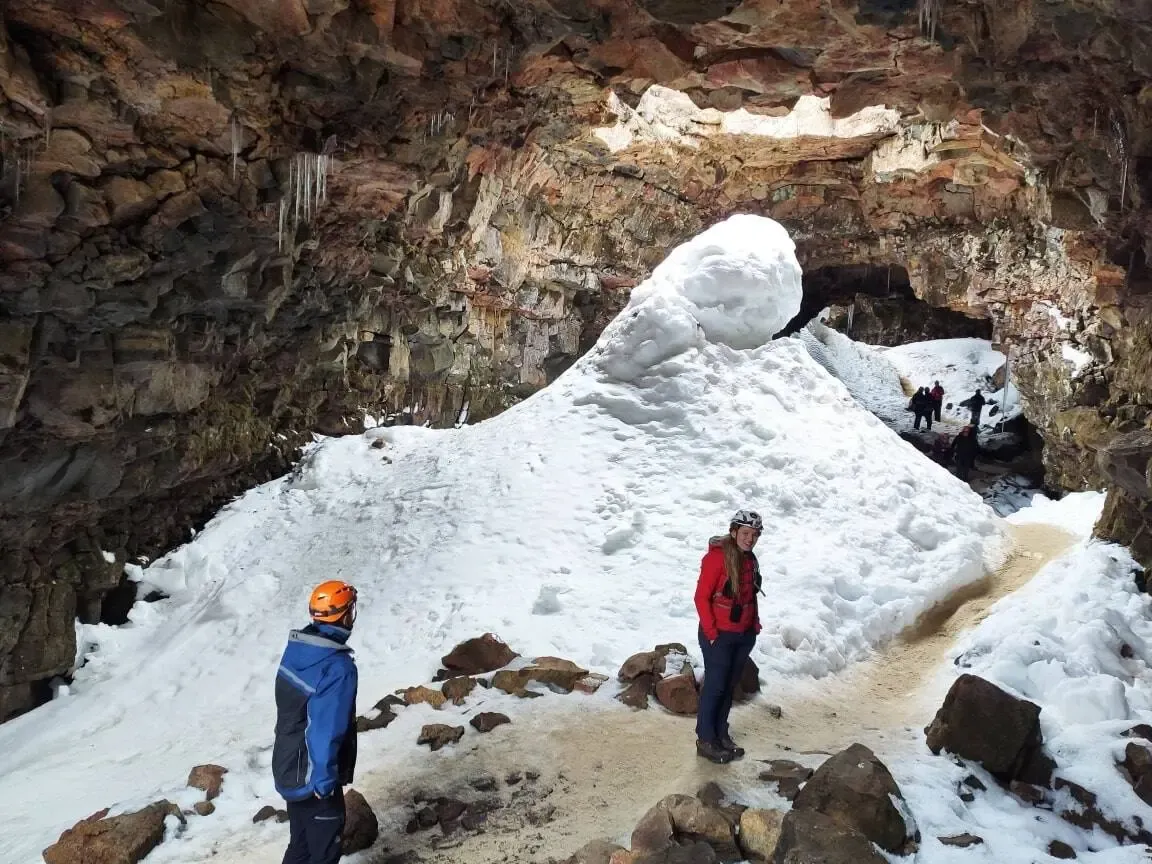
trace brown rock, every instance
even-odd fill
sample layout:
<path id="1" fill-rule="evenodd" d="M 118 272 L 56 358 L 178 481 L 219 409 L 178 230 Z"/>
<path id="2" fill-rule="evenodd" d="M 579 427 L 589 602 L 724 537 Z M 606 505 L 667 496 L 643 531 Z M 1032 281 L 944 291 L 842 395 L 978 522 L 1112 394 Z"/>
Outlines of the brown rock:
<path id="1" fill-rule="evenodd" d="M 758 665 L 749 658 L 744 667 L 736 689 L 734 698 L 738 701 L 746 701 L 761 690 Z"/>
<path id="2" fill-rule="evenodd" d="M 1125 751 L 1125 758 L 1121 764 L 1123 772 L 1137 795 L 1146 803 L 1152 805 L 1152 750 L 1143 745 L 1132 742 L 1127 745 Z"/>
<path id="3" fill-rule="evenodd" d="M 978 762 L 989 772 L 1005 781 L 1010 779 L 1029 749 L 1040 744 L 1039 707 L 1031 702 L 1017 698 L 979 677 L 965 673 L 954 682 L 935 718 L 926 730 L 928 747 L 935 753 L 945 750 L 958 756 Z"/>
<path id="4" fill-rule="evenodd" d="M 678 845 L 687 845 L 696 841 L 705 841 L 719 858 L 736 861 L 741 855 L 735 841 L 734 825 L 719 811 L 690 796 L 684 795 L 671 795 L 662 800 L 645 814 L 632 833 L 631 849 L 649 854 L 658 854 Z"/>
<path id="5" fill-rule="evenodd" d="M 50 174 L 57 171 L 63 171 L 80 177 L 95 178 L 100 176 L 102 168 L 102 161 L 93 155 L 91 141 L 75 129 L 62 128 L 54 131 L 51 135 L 48 145 L 36 160 L 35 168 L 39 172 Z"/>
<path id="6" fill-rule="evenodd" d="M 741 813 L 739 824 L 739 845 L 745 857 L 752 861 L 772 862 L 780 836 L 784 815 L 781 811 L 750 808 Z"/>
<path id="7" fill-rule="evenodd" d="M 487 633 L 482 636 L 460 643 L 448 654 L 443 657 L 441 662 L 449 671 L 468 676 L 494 671 L 507 665 L 518 656 L 502 641 L 492 633 Z"/>
<path id="8" fill-rule="evenodd" d="M 349 789 L 344 795 L 346 814 L 342 838 L 342 851 L 345 856 L 370 848 L 379 836 L 378 819 L 362 794 L 354 789 Z"/>
<path id="9" fill-rule="evenodd" d="M 463 737 L 465 730 L 463 726 L 451 726 L 443 724 L 428 724 L 423 727 L 417 742 L 418 745 L 429 744 L 432 751 L 436 751 L 449 744 L 455 744 Z"/>
<path id="10" fill-rule="evenodd" d="M 446 680 L 441 687 L 442 694 L 455 705 L 462 705 L 467 697 L 477 687 L 477 681 L 473 678 L 465 676 L 460 676 Z"/>
<path id="11" fill-rule="evenodd" d="M 494 712 L 483 712 L 474 716 L 469 722 L 479 733 L 488 733 L 499 726 L 510 723 L 510 719 L 505 714 Z"/>
<path id="12" fill-rule="evenodd" d="M 186 186 L 183 175 L 179 171 L 167 170 L 160 170 L 148 175 L 147 180 L 148 186 L 157 197 L 162 200 L 179 193 L 186 191 Z"/>
<path id="13" fill-rule="evenodd" d="M 528 683 L 535 681 L 569 693 L 575 686 L 577 682 L 589 675 L 588 671 L 565 659 L 553 657 L 541 657 L 535 659 L 531 664 L 515 670 L 502 670 L 494 675 L 492 681 L 493 686 L 511 694 L 521 694 Z"/>
<path id="14" fill-rule="evenodd" d="M 270 805 L 265 805 L 253 816 L 252 821 L 255 825 L 273 818 L 279 823 L 287 822 L 289 817 L 285 810 L 278 809 Z"/>
<path id="15" fill-rule="evenodd" d="M 1152 742 L 1152 726 L 1145 724 L 1139 724 L 1123 732 L 1122 737 L 1129 738 L 1139 738 Z"/>
<path id="16" fill-rule="evenodd" d="M 565 860 L 563 864 L 610 864 L 613 854 L 624 850 L 619 845 L 600 840 L 592 840 L 574 854 Z"/>
<path id="17" fill-rule="evenodd" d="M 103 819 L 104 811 L 78 823 L 63 833 L 57 842 L 42 852 L 46 864 L 136 864 L 164 840 L 165 819 L 173 810 L 173 805 L 166 800 L 156 802 L 139 811 Z"/>
<path id="18" fill-rule="evenodd" d="M 444 693 L 424 686 L 406 688 L 401 694 L 406 705 L 429 704 L 435 709 L 440 709 L 448 699 Z"/>
<path id="19" fill-rule="evenodd" d="M 194 803 L 193 810 L 198 816 L 208 816 L 215 812 L 215 805 L 210 801 L 202 801 Z"/>
<path id="20" fill-rule="evenodd" d="M 808 810 L 792 810 L 784 817 L 774 859 L 774 864 L 887 864 L 887 860 L 864 835 L 823 814 Z"/>
<path id="21" fill-rule="evenodd" d="M 654 693 L 657 680 L 655 675 L 645 674 L 632 681 L 616 698 L 627 706 L 638 710 L 647 709 L 649 696 Z"/>
<path id="22" fill-rule="evenodd" d="M 673 713 L 683 715 L 695 715 L 698 709 L 699 699 L 694 675 L 690 672 L 661 679 L 656 685 L 656 696 L 661 705 Z"/>
<path id="23" fill-rule="evenodd" d="M 779 795 L 790 801 L 794 800 L 799 792 L 801 787 L 813 774 L 812 769 L 790 760 L 775 760 L 769 763 L 769 768 L 759 773 L 759 780 L 777 783 Z"/>
<path id="24" fill-rule="evenodd" d="M 662 654 L 656 651 L 638 653 L 631 656 L 625 661 L 618 674 L 618 679 L 622 682 L 631 682 L 644 675 L 663 675 L 666 665 L 666 653 Z"/>
<path id="25" fill-rule="evenodd" d="M 1076 851 L 1070 846 L 1062 841 L 1054 840 L 1049 845 L 1047 850 L 1049 855 L 1055 858 L 1065 860 L 1077 859 Z"/>
<path id="26" fill-rule="evenodd" d="M 824 762 L 795 798 L 794 811 L 812 810 L 830 817 L 855 830 L 887 851 L 901 854 L 915 838 L 894 801 L 903 801 L 902 793 L 884 764 L 865 745 L 855 744 Z"/>
<path id="27" fill-rule="evenodd" d="M 377 712 L 376 716 L 372 718 L 365 716 L 358 716 L 356 719 L 356 729 L 357 733 L 361 733 L 386 728 L 398 717 L 390 705 L 386 705 L 383 709 Z"/>
<path id="28" fill-rule="evenodd" d="M 157 204 L 156 196 L 148 184 L 128 177 L 114 176 L 101 187 L 110 210 L 113 223 L 122 224 L 136 219 L 151 211 Z"/>
<path id="29" fill-rule="evenodd" d="M 212 764 L 204 764 L 193 768 L 189 775 L 187 783 L 189 787 L 206 791 L 206 800 L 211 801 L 219 796 L 224 780 L 224 775 L 229 772 L 227 768 Z"/>
<path id="30" fill-rule="evenodd" d="M 983 838 L 969 833 L 968 833 L 937 838 L 943 845 L 961 848 L 967 848 L 973 846 L 984 844 Z"/>
<path id="31" fill-rule="evenodd" d="M 1009 782 L 1009 791 L 1023 801 L 1034 806 L 1045 803 L 1047 797 L 1043 789 L 1037 786 L 1020 781 L 1013 781 Z"/>

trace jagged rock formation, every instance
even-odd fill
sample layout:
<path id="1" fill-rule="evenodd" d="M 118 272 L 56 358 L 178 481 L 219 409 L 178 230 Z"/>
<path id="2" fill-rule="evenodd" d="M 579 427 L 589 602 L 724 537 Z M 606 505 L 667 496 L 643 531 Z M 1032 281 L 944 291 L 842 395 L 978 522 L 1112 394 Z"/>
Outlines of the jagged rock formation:
<path id="1" fill-rule="evenodd" d="M 667 247 L 733 210 L 770 214 L 794 233 L 804 268 L 896 265 L 906 271 L 913 294 L 933 305 L 989 320 L 1011 355 L 1030 418 L 1044 434 L 1050 478 L 1069 489 L 1109 482 L 1108 442 L 1147 425 L 1152 352 L 1149 195 L 1152 117 L 1152 8 L 1137 0 L 1022 2 L 1015 0 L 789 0 L 165 0 L 8 0 L 0 14 L 0 634 L 0 717 L 34 703 L 37 684 L 72 665 L 72 616 L 95 621 L 126 557 L 154 553 L 186 538 L 186 528 L 230 494 L 284 469 L 309 432 L 347 429 L 366 411 L 445 423 L 495 412 L 552 379 L 586 347 Z M 1149 554 L 1149 501 L 1131 480 L 1114 489 L 1101 531 Z"/>

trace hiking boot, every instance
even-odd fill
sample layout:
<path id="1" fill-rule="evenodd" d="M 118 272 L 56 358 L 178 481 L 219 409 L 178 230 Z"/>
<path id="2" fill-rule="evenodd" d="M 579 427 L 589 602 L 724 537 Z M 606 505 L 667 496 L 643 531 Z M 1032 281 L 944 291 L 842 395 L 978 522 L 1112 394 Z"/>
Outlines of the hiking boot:
<path id="1" fill-rule="evenodd" d="M 724 748 L 717 743 L 698 740 L 696 744 L 697 754 L 701 757 L 718 764 L 726 764 L 732 761 L 734 757 L 732 752 Z"/>
<path id="2" fill-rule="evenodd" d="M 734 759 L 740 759 L 745 755 L 745 751 L 742 747 L 737 746 L 730 736 L 725 735 L 720 737 L 719 742 L 720 747 L 732 753 Z"/>

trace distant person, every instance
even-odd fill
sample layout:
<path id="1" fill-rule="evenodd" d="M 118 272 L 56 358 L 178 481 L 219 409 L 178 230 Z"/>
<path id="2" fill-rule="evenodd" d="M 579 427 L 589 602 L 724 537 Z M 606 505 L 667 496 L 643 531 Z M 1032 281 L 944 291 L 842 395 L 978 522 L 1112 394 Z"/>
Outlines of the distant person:
<path id="1" fill-rule="evenodd" d="M 978 438 L 975 431 L 975 427 L 968 425 L 961 429 L 954 440 L 951 447 L 953 459 L 957 469 L 957 478 L 967 482 L 979 448 Z"/>
<path id="2" fill-rule="evenodd" d="M 971 398 L 967 401 L 971 412 L 970 424 L 978 428 L 980 423 L 982 410 L 987 401 L 979 388 Z"/>
<path id="3" fill-rule="evenodd" d="M 930 394 L 933 406 L 934 418 L 937 422 L 941 422 L 941 413 L 943 400 L 945 393 L 944 389 L 938 380 L 936 380 Z"/>
<path id="4" fill-rule="evenodd" d="M 910 405 L 914 414 L 914 430 L 918 431 L 922 419 L 926 421 L 926 427 L 929 432 L 932 427 L 932 408 L 931 397 L 926 387 L 920 387 L 911 399 Z"/>
<path id="5" fill-rule="evenodd" d="M 741 510 L 731 519 L 728 534 L 711 538 L 708 551 L 702 559 L 699 579 L 695 594 L 695 604 L 700 618 L 699 641 L 706 668 L 697 717 L 697 754 L 713 762 L 723 764 L 744 756 L 744 750 L 736 745 L 729 733 L 729 717 L 735 691 L 760 630 L 757 598 L 761 585 L 758 562 L 753 550 L 763 530 L 762 518 L 754 511 Z"/>
<path id="6" fill-rule="evenodd" d="M 341 856 L 345 809 L 342 786 L 352 782 L 356 758 L 355 710 L 358 676 L 351 649 L 347 645 L 356 617 L 357 589 L 341 581 L 326 581 L 313 590 L 308 605 L 312 623 L 303 629 L 291 631 L 277 674 L 275 689 L 277 712 L 272 767 L 277 792 L 286 800 L 290 826 L 290 841 L 282 864 L 337 864 Z"/>

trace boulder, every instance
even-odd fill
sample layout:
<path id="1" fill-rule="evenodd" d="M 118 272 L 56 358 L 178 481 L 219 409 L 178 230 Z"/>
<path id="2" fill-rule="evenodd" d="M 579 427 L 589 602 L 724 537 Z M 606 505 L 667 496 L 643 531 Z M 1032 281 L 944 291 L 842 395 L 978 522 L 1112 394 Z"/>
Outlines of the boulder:
<path id="1" fill-rule="evenodd" d="M 482 636 L 467 640 L 459 644 L 441 659 L 442 665 L 448 670 L 458 676 L 469 676 L 497 670 L 507 665 L 519 655 L 512 651 L 505 643 L 492 633 L 487 633 Z"/>
<path id="2" fill-rule="evenodd" d="M 563 864 L 609 864 L 613 854 L 617 852 L 623 851 L 623 847 L 603 840 L 592 840 L 574 854 L 565 860 Z"/>
<path id="3" fill-rule="evenodd" d="M 649 854 L 661 853 L 675 846 L 688 847 L 699 841 L 706 842 L 720 859 L 737 861 L 741 855 L 736 843 L 733 824 L 717 809 L 689 795 L 671 795 L 662 800 L 645 814 L 631 834 L 631 851 Z"/>
<path id="4" fill-rule="evenodd" d="M 472 717 L 469 722 L 479 733 L 488 733 L 499 726 L 510 723 L 510 719 L 505 714 L 494 712 L 483 712 Z"/>
<path id="5" fill-rule="evenodd" d="M 656 698 L 663 707 L 676 714 L 683 715 L 695 715 L 698 709 L 699 697 L 694 675 L 690 671 L 662 679 L 656 683 Z"/>
<path id="6" fill-rule="evenodd" d="M 520 694 L 530 682 L 535 681 L 558 689 L 564 692 L 572 692 L 577 682 L 589 675 L 588 671 L 565 659 L 553 657 L 539 657 L 530 664 L 515 670 L 502 670 L 494 675 L 492 681 L 493 686 L 510 694 Z"/>
<path id="7" fill-rule="evenodd" d="M 864 745 L 854 744 L 824 762 L 798 794 L 793 805 L 796 811 L 814 811 L 829 817 L 854 830 L 887 851 L 901 855 L 916 838 L 916 826 L 906 824 L 902 811 L 903 795 L 885 765 Z"/>
<path id="8" fill-rule="evenodd" d="M 661 654 L 655 651 L 637 653 L 628 658 L 620 669 L 617 677 L 622 682 L 632 682 L 644 675 L 662 675 L 666 667 L 666 654 Z"/>
<path id="9" fill-rule="evenodd" d="M 445 697 L 455 705 L 461 705 L 469 694 L 477 687 L 476 679 L 466 676 L 458 676 L 447 680 L 442 684 L 441 691 Z"/>
<path id="10" fill-rule="evenodd" d="M 811 810 L 792 810 L 784 816 L 774 858 L 774 864 L 887 864 L 887 860 L 864 835 L 828 816 Z"/>
<path id="11" fill-rule="evenodd" d="M 790 760 L 774 760 L 769 763 L 769 768 L 759 773 L 759 780 L 769 782 L 775 782 L 778 787 L 778 795 L 790 801 L 794 800 L 799 792 L 802 784 L 809 780 L 813 773 L 812 769 Z"/>
<path id="12" fill-rule="evenodd" d="M 197 815 L 202 817 L 210 815 L 215 812 L 215 805 L 210 801 L 201 801 L 193 804 L 193 812 Z"/>
<path id="13" fill-rule="evenodd" d="M 1047 850 L 1048 854 L 1056 859 L 1066 860 L 1077 859 L 1076 851 L 1069 845 L 1061 841 L 1055 840 L 1049 843 Z"/>
<path id="14" fill-rule="evenodd" d="M 744 667 L 734 695 L 735 701 L 745 701 L 761 691 L 758 665 L 749 658 L 746 662 Z"/>
<path id="15" fill-rule="evenodd" d="M 744 811 L 740 816 L 738 841 L 740 848 L 747 859 L 754 862 L 765 862 L 772 861 L 779 841 L 784 814 L 779 811 L 751 808 Z"/>
<path id="16" fill-rule="evenodd" d="M 287 822 L 289 817 L 285 810 L 278 809 L 270 805 L 265 805 L 253 816 L 252 821 L 255 825 L 273 818 L 279 823 Z"/>
<path id="17" fill-rule="evenodd" d="M 192 788 L 196 788 L 206 792 L 206 800 L 211 801 L 219 796 L 223 783 L 223 778 L 228 769 L 218 765 L 210 764 L 205 764 L 192 768 L 188 778 L 187 785 Z"/>
<path id="18" fill-rule="evenodd" d="M 376 840 L 379 834 L 378 819 L 362 794 L 354 789 L 349 789 L 344 796 L 346 812 L 345 823 L 342 836 L 342 848 L 344 856 L 370 848 Z"/>
<path id="19" fill-rule="evenodd" d="M 106 819 L 107 809 L 95 814 L 63 832 L 57 842 L 42 852 L 45 864 L 136 864 L 164 840 L 165 820 L 171 813 L 180 813 L 169 801 L 160 800 L 141 810 Z"/>
<path id="20" fill-rule="evenodd" d="M 931 724 L 925 729 L 928 747 L 937 754 L 944 750 L 962 758 L 975 761 L 1003 782 L 1010 781 L 1032 750 L 1040 745 L 1039 706 L 1014 696 L 985 680 L 966 673 L 955 681 Z"/>
<path id="21" fill-rule="evenodd" d="M 428 724 L 423 727 L 417 742 L 418 745 L 429 744 L 432 751 L 436 751 L 449 744 L 455 744 L 462 738 L 465 730 L 463 726 L 451 726 L 443 724 Z"/>
<path id="22" fill-rule="evenodd" d="M 616 698 L 629 707 L 636 709 L 647 709 L 649 696 L 654 693 L 657 680 L 657 676 L 650 674 L 644 674 L 632 681 Z"/>
<path id="23" fill-rule="evenodd" d="M 444 693 L 425 686 L 408 687 L 401 692 L 405 705 L 428 704 L 435 709 L 439 709 L 448 700 Z"/>
<path id="24" fill-rule="evenodd" d="M 1152 750 L 1143 745 L 1132 742 L 1125 747 L 1125 757 L 1121 765 L 1124 775 L 1138 796 L 1146 803 L 1152 805 Z"/>

